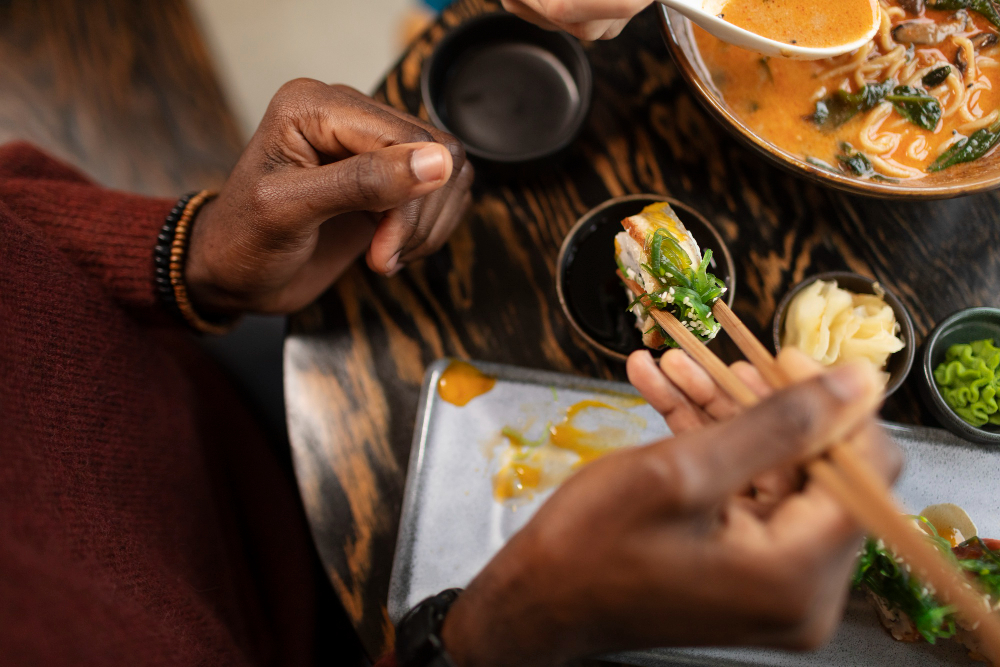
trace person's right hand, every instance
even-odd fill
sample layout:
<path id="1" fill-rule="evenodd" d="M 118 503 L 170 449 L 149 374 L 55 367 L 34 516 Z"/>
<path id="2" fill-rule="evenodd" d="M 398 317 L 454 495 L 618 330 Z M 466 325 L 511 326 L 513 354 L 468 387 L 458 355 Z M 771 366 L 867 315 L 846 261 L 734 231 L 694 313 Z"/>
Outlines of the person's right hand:
<path id="1" fill-rule="evenodd" d="M 652 0 L 501 0 L 504 8 L 516 15 L 545 28 L 563 30 L 583 40 L 611 39 L 618 36 L 629 20 L 650 4 Z"/>
<path id="2" fill-rule="evenodd" d="M 476 578 L 454 604 L 442 630 L 446 648 L 460 667 L 487 665 L 554 665 L 571 658 L 614 650 L 654 646 L 761 645 L 812 649 L 827 640 L 840 620 L 863 532 L 821 487 L 811 482 L 780 501 L 766 516 L 748 509 L 743 491 L 760 473 L 801 463 L 833 443 L 861 430 L 869 433 L 869 446 L 858 451 L 888 482 L 898 474 L 900 460 L 892 443 L 875 427 L 874 414 L 882 396 L 876 374 L 862 366 L 845 366 L 805 381 L 772 396 L 753 409 L 651 445 L 619 451 L 589 465 L 568 480 Z"/>

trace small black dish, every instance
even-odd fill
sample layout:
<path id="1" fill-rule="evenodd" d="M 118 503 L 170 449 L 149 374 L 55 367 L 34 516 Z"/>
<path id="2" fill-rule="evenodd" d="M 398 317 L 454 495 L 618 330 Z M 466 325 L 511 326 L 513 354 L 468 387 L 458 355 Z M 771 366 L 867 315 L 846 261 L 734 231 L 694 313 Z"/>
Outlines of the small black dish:
<path id="1" fill-rule="evenodd" d="M 818 280 L 837 281 L 839 287 L 857 294 L 881 294 L 886 303 L 893 309 L 896 320 L 900 327 L 900 337 L 906 345 L 902 350 L 890 356 L 885 370 L 890 376 L 885 392 L 886 396 L 891 395 L 902 385 L 909 373 L 916 357 L 915 332 L 912 318 L 907 308 L 897 296 L 876 281 L 862 275 L 850 272 L 827 272 L 807 278 L 792 288 L 785 296 L 776 308 L 773 323 L 773 340 L 776 351 L 780 351 L 782 335 L 789 305 L 794 297 L 806 287 Z M 875 290 L 879 284 L 879 291 Z"/>
<path id="2" fill-rule="evenodd" d="M 1000 427 L 989 425 L 976 427 L 963 420 L 947 405 L 934 379 L 934 370 L 944 359 L 948 348 L 953 345 L 990 338 L 1000 342 L 1000 308 L 978 307 L 959 311 L 939 323 L 924 343 L 921 392 L 926 404 L 941 424 L 958 436 L 980 444 L 1000 444 Z"/>
<path id="3" fill-rule="evenodd" d="M 644 348 L 641 333 L 635 325 L 635 316 L 626 309 L 630 301 L 616 271 L 614 252 L 614 236 L 623 230 L 621 220 L 641 212 L 648 205 L 659 202 L 668 202 L 697 241 L 702 250 L 711 249 L 713 253 L 711 271 L 727 285 L 726 302 L 732 306 L 735 290 L 735 272 L 732 257 L 722 237 L 706 218 L 688 205 L 665 196 L 640 194 L 620 197 L 606 201 L 583 216 L 568 233 L 562 245 L 557 262 L 557 294 L 563 310 L 572 326 L 583 338 L 604 355 L 622 361 L 633 351 Z"/>
<path id="4" fill-rule="evenodd" d="M 539 161 L 561 152 L 576 138 L 584 124 L 592 96 L 592 74 L 589 62 L 579 42 L 564 33 L 546 31 L 504 11 L 478 16 L 460 25 L 443 38 L 425 64 L 421 84 L 423 101 L 433 124 L 461 139 L 469 155 L 489 162 L 509 165 Z"/>

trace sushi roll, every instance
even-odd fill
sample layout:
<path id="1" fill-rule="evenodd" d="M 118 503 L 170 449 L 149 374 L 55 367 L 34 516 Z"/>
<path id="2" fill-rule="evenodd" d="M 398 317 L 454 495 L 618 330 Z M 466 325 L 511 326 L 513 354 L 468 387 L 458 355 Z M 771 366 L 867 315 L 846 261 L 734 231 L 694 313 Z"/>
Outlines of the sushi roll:
<path id="1" fill-rule="evenodd" d="M 656 308 L 669 311 L 703 342 L 714 339 L 721 327 L 712 314 L 712 305 L 726 290 L 725 284 L 707 270 L 711 265 L 712 252 L 707 249 L 703 254 L 696 241 L 680 220 L 668 203 L 662 202 L 647 206 L 640 214 L 622 220 L 624 230 L 615 236 L 615 256 L 620 272 L 643 287 Z M 649 348 L 677 347 L 676 343 L 655 322 L 644 305 L 626 287 L 631 303 L 629 307 L 636 317 L 636 325 L 643 334 L 643 343 Z"/>

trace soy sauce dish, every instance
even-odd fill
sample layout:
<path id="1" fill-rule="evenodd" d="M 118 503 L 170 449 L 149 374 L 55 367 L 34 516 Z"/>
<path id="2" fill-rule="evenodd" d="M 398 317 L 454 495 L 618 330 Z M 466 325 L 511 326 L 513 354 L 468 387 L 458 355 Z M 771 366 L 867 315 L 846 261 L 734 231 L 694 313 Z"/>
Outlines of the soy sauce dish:
<path id="1" fill-rule="evenodd" d="M 592 75 L 588 59 L 578 41 L 564 33 L 546 31 L 505 12 L 495 12 L 467 21 L 444 37 L 424 66 L 421 84 L 423 101 L 433 124 L 462 140 L 470 156 L 488 164 L 510 165 L 536 162 L 555 156 L 572 143 L 584 125 L 592 97 Z"/>
<path id="2" fill-rule="evenodd" d="M 623 362 L 632 351 L 645 349 L 642 333 L 636 326 L 636 317 L 627 309 L 631 300 L 616 273 L 615 236 L 623 230 L 622 220 L 641 213 L 648 205 L 667 201 L 703 250 L 711 250 L 713 256 L 708 269 L 728 287 L 723 298 L 732 306 L 736 286 L 733 259 L 722 237 L 706 218 L 686 204 L 661 195 L 630 195 L 609 200 L 585 214 L 572 228 L 563 242 L 557 262 L 556 285 L 560 305 L 574 330 L 601 354 Z"/>

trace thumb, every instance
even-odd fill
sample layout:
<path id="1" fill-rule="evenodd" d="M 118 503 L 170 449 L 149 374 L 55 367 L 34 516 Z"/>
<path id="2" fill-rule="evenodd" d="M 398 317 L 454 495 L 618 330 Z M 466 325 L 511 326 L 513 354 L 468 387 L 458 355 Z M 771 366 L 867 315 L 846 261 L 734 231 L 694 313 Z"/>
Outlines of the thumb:
<path id="1" fill-rule="evenodd" d="M 696 505 L 712 504 L 744 488 L 755 476 L 783 465 L 801 463 L 831 445 L 842 440 L 869 421 L 880 404 L 882 396 L 881 382 L 869 365 L 852 364 L 840 367 L 779 392 L 742 414 L 728 421 L 659 444 L 672 466 L 683 472 L 685 500 Z"/>
<path id="2" fill-rule="evenodd" d="M 314 225 L 341 214 L 359 211 L 382 213 L 434 192 L 448 182 L 451 176 L 453 164 L 451 153 L 444 145 L 430 142 L 396 145 L 360 154 L 316 168 L 303 170 L 297 169 L 283 175 L 284 183 L 277 190 L 283 190 L 285 203 L 293 209 L 289 218 Z"/>

